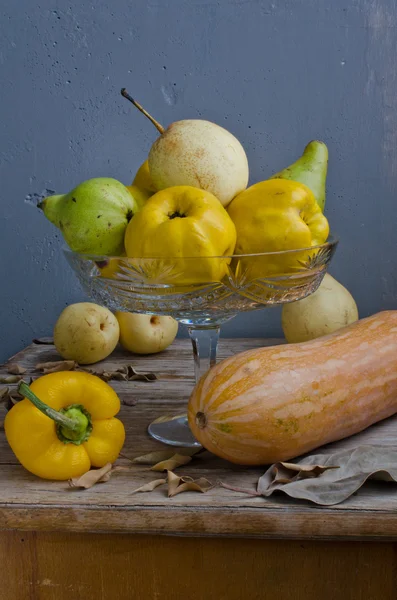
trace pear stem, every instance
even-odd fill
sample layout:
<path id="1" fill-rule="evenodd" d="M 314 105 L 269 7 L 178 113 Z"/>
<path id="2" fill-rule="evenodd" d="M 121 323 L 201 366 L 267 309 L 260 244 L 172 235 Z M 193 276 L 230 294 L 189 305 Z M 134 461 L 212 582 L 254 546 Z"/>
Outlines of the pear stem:
<path id="1" fill-rule="evenodd" d="M 148 118 L 161 134 L 163 134 L 165 130 L 165 128 L 144 109 L 142 105 L 133 98 L 130 95 L 127 91 L 126 88 L 122 88 L 121 91 L 121 95 L 128 100 L 141 112 Z"/>

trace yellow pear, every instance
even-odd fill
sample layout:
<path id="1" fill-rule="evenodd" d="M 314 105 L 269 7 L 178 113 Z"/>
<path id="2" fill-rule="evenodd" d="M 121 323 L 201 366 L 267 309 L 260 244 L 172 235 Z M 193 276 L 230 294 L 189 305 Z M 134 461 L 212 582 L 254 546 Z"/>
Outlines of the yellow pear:
<path id="1" fill-rule="evenodd" d="M 175 186 L 193 186 L 210 192 L 220 201 L 223 206 L 227 206 L 233 198 L 247 187 L 249 175 L 248 162 L 246 154 L 241 144 L 233 134 L 216 124 L 205 120 L 193 119 L 174 122 L 165 130 L 148 112 L 123 89 L 121 94 L 132 102 L 156 127 L 161 134 L 151 147 L 148 160 L 150 175 L 155 187 L 160 190 Z"/>
<path id="2" fill-rule="evenodd" d="M 178 323 L 171 316 L 159 316 L 116 311 L 115 315 L 118 321 L 120 329 L 120 343 L 128 351 L 138 354 L 150 354 L 160 352 L 166 349 L 174 340 L 178 330 Z"/>
<path id="3" fill-rule="evenodd" d="M 54 327 L 54 343 L 59 354 L 66 359 L 74 360 L 81 364 L 93 364 L 106 358 L 116 347 L 119 337 L 119 326 L 116 318 L 111 311 L 104 307 L 91 302 L 83 302 L 70 305 L 63 310 Z"/>
<path id="4" fill-rule="evenodd" d="M 285 337 L 289 343 L 296 343 L 303 342 L 327 335 L 358 320 L 359 316 L 356 303 L 350 292 L 329 274 L 327 273 L 319 287 L 314 293 L 301 300 L 283 305 L 282 314 L 282 326 Z"/>

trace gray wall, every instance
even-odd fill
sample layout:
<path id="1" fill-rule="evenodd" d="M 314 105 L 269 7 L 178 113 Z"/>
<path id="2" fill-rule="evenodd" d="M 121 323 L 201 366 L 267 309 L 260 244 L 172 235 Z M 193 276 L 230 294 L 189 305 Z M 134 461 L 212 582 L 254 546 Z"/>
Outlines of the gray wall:
<path id="1" fill-rule="evenodd" d="M 2 2 L 0 29 L 0 128 L 1 210 L 0 359 L 5 359 L 36 336 L 50 334 L 58 314 L 68 304 L 84 297 L 60 252 L 61 236 L 34 206 L 34 196 L 47 188 L 61 192 L 92 176 L 113 176 L 128 184 L 156 136 L 153 127 L 118 94 L 125 85 L 164 125 L 178 119 L 204 117 L 227 127 L 243 142 L 249 157 L 252 183 L 262 179 L 293 161 L 312 137 L 326 140 L 330 153 L 327 217 L 341 239 L 331 272 L 354 293 L 363 317 L 380 309 L 397 308 L 397 200 L 397 13 L 395 0 L 96 0 L 38 1 Z M 280 333 L 279 309 L 239 317 L 224 328 L 224 335 L 272 335 Z"/>

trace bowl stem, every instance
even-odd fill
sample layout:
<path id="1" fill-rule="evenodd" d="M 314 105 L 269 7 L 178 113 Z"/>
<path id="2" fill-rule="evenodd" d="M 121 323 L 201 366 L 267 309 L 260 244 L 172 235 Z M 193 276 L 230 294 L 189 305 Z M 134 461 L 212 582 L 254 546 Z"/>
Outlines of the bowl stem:
<path id="1" fill-rule="evenodd" d="M 220 325 L 206 326 L 200 326 L 190 325 L 188 328 L 189 335 L 192 343 L 194 360 L 195 376 L 196 383 L 198 383 L 199 379 L 212 367 L 216 364 L 216 357 L 220 331 Z"/>

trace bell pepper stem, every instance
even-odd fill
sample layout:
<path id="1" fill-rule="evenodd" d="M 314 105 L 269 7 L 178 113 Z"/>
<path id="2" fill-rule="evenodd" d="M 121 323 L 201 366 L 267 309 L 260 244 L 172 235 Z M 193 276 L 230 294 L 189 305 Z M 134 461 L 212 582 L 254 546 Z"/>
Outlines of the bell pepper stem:
<path id="1" fill-rule="evenodd" d="M 78 421 L 70 418 L 50 407 L 38 398 L 32 391 L 26 382 L 20 381 L 18 388 L 18 392 L 27 399 L 33 403 L 35 407 L 62 427 L 68 429 L 72 431 L 77 431 L 80 425 Z"/>

